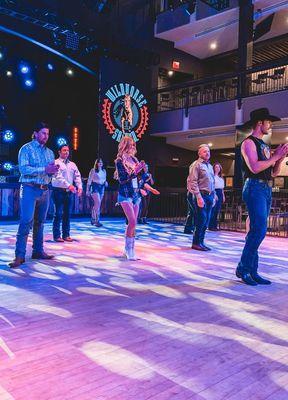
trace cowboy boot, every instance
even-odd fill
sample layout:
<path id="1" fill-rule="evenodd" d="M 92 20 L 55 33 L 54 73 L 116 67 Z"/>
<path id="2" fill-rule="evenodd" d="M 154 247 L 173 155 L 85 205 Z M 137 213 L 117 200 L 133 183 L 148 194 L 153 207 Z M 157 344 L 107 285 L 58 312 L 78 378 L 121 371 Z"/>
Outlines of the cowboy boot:
<path id="1" fill-rule="evenodd" d="M 126 256 L 128 260 L 136 260 L 136 258 L 134 252 L 134 241 L 135 241 L 134 237 L 127 237 L 126 235 L 125 242 L 125 256 Z"/>

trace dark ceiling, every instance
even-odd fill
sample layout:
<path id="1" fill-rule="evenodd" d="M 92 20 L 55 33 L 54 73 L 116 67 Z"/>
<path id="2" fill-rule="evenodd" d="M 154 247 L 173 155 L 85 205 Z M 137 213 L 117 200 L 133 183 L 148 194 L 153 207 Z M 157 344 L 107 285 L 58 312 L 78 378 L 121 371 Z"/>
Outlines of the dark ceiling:
<path id="1" fill-rule="evenodd" d="M 110 51 L 110 56 L 117 58 L 123 56 L 125 60 L 129 62 L 129 58 L 140 58 L 139 64 L 142 64 L 140 54 L 132 55 L 133 51 L 145 53 L 145 64 L 149 64 L 154 55 L 149 48 L 145 50 L 142 39 L 149 34 L 153 38 L 153 21 L 151 13 L 151 4 L 155 4 L 149 0 L 21 0 L 0 0 L 0 23 L 9 28 L 38 39 L 50 46 L 69 52 L 74 51 L 74 55 L 83 57 L 93 53 Z M 67 48 L 66 43 L 66 36 L 72 34 L 78 43 L 75 49 Z"/>

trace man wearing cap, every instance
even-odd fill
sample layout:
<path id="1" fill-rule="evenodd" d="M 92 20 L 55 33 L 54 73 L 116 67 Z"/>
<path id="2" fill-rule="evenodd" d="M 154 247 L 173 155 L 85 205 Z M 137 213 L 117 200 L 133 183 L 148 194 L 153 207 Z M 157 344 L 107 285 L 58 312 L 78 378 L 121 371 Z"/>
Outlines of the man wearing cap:
<path id="1" fill-rule="evenodd" d="M 198 149 L 198 154 L 199 158 L 190 166 L 189 173 L 187 180 L 187 191 L 193 195 L 193 199 L 195 214 L 195 229 L 193 237 L 192 249 L 200 251 L 212 250 L 204 244 L 205 233 L 209 223 L 212 207 L 216 200 L 215 189 L 215 181 L 213 168 L 209 161 L 210 159 L 210 147 L 206 144 L 201 144 Z"/>
<path id="2" fill-rule="evenodd" d="M 270 146 L 265 143 L 262 139 L 270 132 L 273 121 L 280 121 L 280 118 L 270 114 L 267 108 L 255 109 L 250 114 L 250 120 L 240 127 L 243 129 L 253 128 L 252 134 L 245 139 L 241 144 L 242 166 L 244 174 L 243 200 L 246 204 L 250 221 L 250 229 L 246 237 L 246 241 L 241 258 L 236 270 L 236 276 L 242 279 L 244 283 L 254 286 L 261 284 L 267 285 L 272 283 L 268 280 L 263 278 L 258 274 L 258 249 L 266 234 L 267 228 L 267 220 L 269 215 L 272 197 L 272 178 L 277 176 L 280 171 L 281 164 L 288 152 L 288 143 L 278 146 L 271 157 Z"/>
<path id="3" fill-rule="evenodd" d="M 8 265 L 12 268 L 18 267 L 25 262 L 26 247 L 29 231 L 33 224 L 33 246 L 32 259 L 50 259 L 54 257 L 46 253 L 43 248 L 43 235 L 44 225 L 49 205 L 49 190 L 48 185 L 53 174 L 57 172 L 59 167 L 55 165 L 53 152 L 45 146 L 49 137 L 49 127 L 45 122 L 41 122 L 35 126 L 33 134 L 33 140 L 21 147 L 18 156 L 19 170 L 21 175 L 19 181 L 21 182 L 20 193 L 20 221 L 17 236 L 15 254 L 15 259 Z"/>

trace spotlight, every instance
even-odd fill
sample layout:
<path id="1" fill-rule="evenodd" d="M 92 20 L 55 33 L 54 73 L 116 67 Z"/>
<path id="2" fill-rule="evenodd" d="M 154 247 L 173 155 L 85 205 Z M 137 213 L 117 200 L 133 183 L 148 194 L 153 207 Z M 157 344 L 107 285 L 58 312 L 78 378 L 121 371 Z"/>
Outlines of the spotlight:
<path id="1" fill-rule="evenodd" d="M 15 137 L 14 132 L 13 132 L 10 130 L 5 130 L 3 133 L 3 141 L 7 143 L 8 143 L 13 141 Z"/>
<path id="2" fill-rule="evenodd" d="M 211 143 L 208 143 L 208 146 L 211 147 L 213 146 L 213 143 L 209 142 Z"/>
<path id="3" fill-rule="evenodd" d="M 215 50 L 217 47 L 217 43 L 216 42 L 212 42 L 210 45 L 210 49 Z"/>
<path id="4" fill-rule="evenodd" d="M 57 140 L 57 146 L 59 147 L 67 144 L 67 140 L 63 137 L 59 137 Z"/>
<path id="5" fill-rule="evenodd" d="M 174 75 L 174 71 L 170 70 L 168 72 L 168 76 L 171 77 Z"/>
<path id="6" fill-rule="evenodd" d="M 53 64 L 49 63 L 47 64 L 47 68 L 49 71 L 53 71 L 54 69 L 54 68 Z"/>
<path id="7" fill-rule="evenodd" d="M 4 54 L 1 50 L 0 52 L 0 60 L 3 60 L 4 58 Z"/>
<path id="8" fill-rule="evenodd" d="M 12 71 L 8 70 L 6 72 L 6 76 L 8 77 L 12 77 L 13 75 Z"/>
<path id="9" fill-rule="evenodd" d="M 13 164 L 10 162 L 5 162 L 2 167 L 3 169 L 3 170 L 7 171 L 11 171 L 13 168 Z"/>
<path id="10" fill-rule="evenodd" d="M 74 74 L 74 73 L 73 69 L 69 68 L 67 68 L 66 71 L 66 75 L 69 76 L 73 76 Z"/>
<path id="11" fill-rule="evenodd" d="M 22 74 L 26 74 L 29 73 L 30 69 L 29 68 L 26 64 L 22 64 L 20 67 L 20 70 Z"/>
<path id="12" fill-rule="evenodd" d="M 30 79 L 26 79 L 24 83 L 26 87 L 30 87 L 29 88 L 33 86 L 33 81 Z"/>

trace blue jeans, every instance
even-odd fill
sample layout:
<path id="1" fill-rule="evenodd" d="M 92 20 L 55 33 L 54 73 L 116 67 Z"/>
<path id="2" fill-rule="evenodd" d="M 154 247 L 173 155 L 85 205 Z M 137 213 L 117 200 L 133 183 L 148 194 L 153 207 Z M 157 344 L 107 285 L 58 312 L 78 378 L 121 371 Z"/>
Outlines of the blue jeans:
<path id="1" fill-rule="evenodd" d="M 70 236 L 70 216 L 72 200 L 71 192 L 66 191 L 61 189 L 53 189 L 52 193 L 52 197 L 54 204 L 53 230 L 53 238 L 56 239 L 60 238 L 61 234 L 60 227 L 62 221 L 62 238 L 66 238 Z"/>
<path id="2" fill-rule="evenodd" d="M 17 236 L 15 253 L 16 257 L 25 258 L 28 235 L 33 224 L 33 253 L 43 253 L 43 237 L 44 225 L 49 205 L 49 190 L 43 190 L 39 188 L 22 184 L 20 190 L 20 221 Z"/>
<path id="3" fill-rule="evenodd" d="M 265 237 L 267 230 L 267 221 L 270 211 L 272 196 L 272 190 L 266 183 L 253 179 L 247 179 L 243 188 L 243 199 L 245 202 L 247 207 L 250 220 L 250 229 L 246 237 L 246 242 L 242 254 L 240 262 L 238 265 L 238 269 L 240 273 L 256 273 L 258 268 L 258 249 Z"/>
<path id="4" fill-rule="evenodd" d="M 187 196 L 187 202 L 188 210 L 185 224 L 184 231 L 190 232 L 194 230 L 194 228 L 195 222 L 194 224 L 195 216 L 194 203 L 193 198 L 193 194 L 189 192 Z"/>
<path id="5" fill-rule="evenodd" d="M 209 223 L 213 202 L 214 198 L 214 194 L 202 194 L 202 197 L 204 201 L 204 207 L 200 208 L 197 204 L 196 196 L 193 200 L 195 212 L 195 229 L 193 239 L 193 244 L 199 245 L 203 245 L 204 243 L 205 232 L 206 232 Z"/>
<path id="6" fill-rule="evenodd" d="M 210 229 L 217 229 L 218 227 L 218 216 L 220 212 L 222 206 L 223 200 L 223 190 L 221 189 L 216 189 L 216 194 L 218 198 L 213 208 L 212 208 L 209 226 Z"/>

